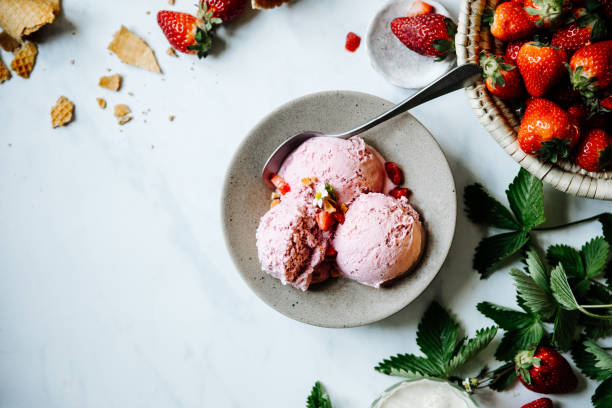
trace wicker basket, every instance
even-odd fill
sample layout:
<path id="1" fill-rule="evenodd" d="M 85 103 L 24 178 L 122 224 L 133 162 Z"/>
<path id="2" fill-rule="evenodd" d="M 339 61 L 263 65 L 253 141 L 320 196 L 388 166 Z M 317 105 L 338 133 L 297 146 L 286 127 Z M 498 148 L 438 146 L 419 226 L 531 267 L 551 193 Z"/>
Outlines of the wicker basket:
<path id="1" fill-rule="evenodd" d="M 519 147 L 516 136 L 520 122 L 514 111 L 508 108 L 504 102 L 488 93 L 483 83 L 479 83 L 466 89 L 471 106 L 482 124 L 485 128 L 508 154 L 523 167 L 539 178 L 564 192 L 578 196 L 607 200 L 612 200 L 612 171 L 602 172 L 587 172 L 569 161 L 562 161 L 555 164 L 542 161 L 535 157 L 525 154 Z M 470 62 L 477 63 L 480 51 L 485 50 L 500 54 L 504 54 L 504 44 L 491 36 L 488 26 L 481 26 L 481 18 L 485 9 L 494 9 L 499 0 L 463 0 L 460 11 L 456 44 L 457 59 L 459 64 Z"/>

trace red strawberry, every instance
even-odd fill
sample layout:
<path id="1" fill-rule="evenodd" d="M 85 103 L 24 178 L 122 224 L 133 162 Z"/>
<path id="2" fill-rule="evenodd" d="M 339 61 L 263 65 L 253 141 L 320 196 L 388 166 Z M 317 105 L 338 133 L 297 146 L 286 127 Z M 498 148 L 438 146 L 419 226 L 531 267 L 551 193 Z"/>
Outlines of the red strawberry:
<path id="1" fill-rule="evenodd" d="M 575 89 L 579 90 L 592 112 L 597 112 L 599 109 L 599 101 L 596 93 L 601 89 L 605 89 L 608 85 L 612 83 L 612 40 L 589 44 L 577 51 L 569 61 L 570 79 Z"/>
<path id="2" fill-rule="evenodd" d="M 574 118 L 578 122 L 581 127 L 585 122 L 589 114 L 589 109 L 584 103 L 580 102 L 581 103 L 576 103 L 570 106 L 567 110 L 568 115 Z"/>
<path id="3" fill-rule="evenodd" d="M 551 45 L 562 48 L 569 54 L 573 54 L 576 51 L 592 42 L 596 42 L 604 39 L 607 34 L 606 24 L 597 13 L 589 12 L 586 8 L 573 9 L 576 21 L 554 32 L 551 41 Z"/>
<path id="4" fill-rule="evenodd" d="M 520 48 L 528 41 L 522 40 L 518 40 L 520 41 L 514 41 L 507 44 L 505 52 L 505 57 L 508 62 L 514 64 L 516 64 L 516 62 Z"/>
<path id="5" fill-rule="evenodd" d="M 483 76 L 485 80 L 485 84 L 490 93 L 502 99 L 515 99 L 522 95 L 524 91 L 523 82 L 516 66 L 510 64 L 501 56 L 496 56 L 482 52 L 480 56 L 480 65 L 483 71 Z"/>
<path id="6" fill-rule="evenodd" d="M 391 30 L 400 41 L 410 49 L 422 55 L 445 59 L 454 49 L 454 38 L 456 31 L 456 26 L 454 22 L 441 14 L 428 14 L 418 15 L 411 17 L 402 17 L 394 19 L 391 23 Z"/>
<path id="7" fill-rule="evenodd" d="M 408 188 L 403 188 L 397 187 L 388 192 L 390 193 L 388 194 L 397 199 L 399 199 L 402 197 L 410 198 L 411 192 Z"/>
<path id="8" fill-rule="evenodd" d="M 574 391 L 577 385 L 577 379 L 566 359 L 554 349 L 550 347 L 540 346 L 535 352 L 532 350 L 519 352 L 515 358 L 515 368 L 521 382 L 529 389 L 535 392 L 547 394 L 553 393 L 556 394 L 566 393 Z"/>
<path id="9" fill-rule="evenodd" d="M 338 254 L 337 250 L 330 245 L 329 245 L 326 250 L 326 251 L 325 255 L 329 257 L 333 257 L 337 255 Z"/>
<path id="10" fill-rule="evenodd" d="M 410 17 L 418 15 L 427 14 L 433 13 L 435 10 L 433 6 L 425 2 L 418 0 L 414 0 L 416 1 L 413 1 L 410 7 L 406 16 Z"/>
<path id="11" fill-rule="evenodd" d="M 525 153 L 539 156 L 546 160 L 556 161 L 569 156 L 572 147 L 577 143 L 580 132 L 577 120 L 570 116 L 556 104 L 544 98 L 532 98 L 526 108 L 518 133 L 518 141 L 521 148 Z"/>
<path id="12" fill-rule="evenodd" d="M 529 14 L 525 11 L 521 5 L 515 2 L 506 2 L 498 5 L 495 10 L 490 28 L 491 34 L 496 38 L 503 41 L 512 41 L 526 39 L 535 33 L 536 27 L 531 19 Z"/>
<path id="13" fill-rule="evenodd" d="M 345 49 L 351 52 L 355 52 L 358 48 L 360 44 L 361 40 L 361 37 L 356 34 L 352 32 L 349 32 L 346 38 Z"/>
<path id="14" fill-rule="evenodd" d="M 522 46 L 519 52 L 517 60 L 517 64 L 528 93 L 533 96 L 539 97 L 547 93 L 558 82 L 564 77 L 566 73 L 564 65 L 567 61 L 567 56 L 565 51 L 537 42 L 529 42 Z"/>
<path id="15" fill-rule="evenodd" d="M 246 0 L 203 0 L 202 7 L 204 10 L 204 1 L 206 2 L 209 8 L 212 12 L 213 17 L 221 19 L 223 23 L 226 23 L 232 21 L 243 13 L 246 7 Z"/>
<path id="16" fill-rule="evenodd" d="M 319 227 L 322 231 L 328 231 L 332 228 L 336 221 L 336 219 L 329 212 L 325 211 L 320 211 L 316 214 L 315 219 Z"/>
<path id="17" fill-rule="evenodd" d="M 386 162 L 384 166 L 388 176 L 392 183 L 396 185 L 400 185 L 402 183 L 403 179 L 403 172 L 395 162 Z"/>
<path id="18" fill-rule="evenodd" d="M 548 398 L 541 398 L 536 400 L 522 406 L 521 408 L 553 408 L 553 401 Z"/>
<path id="19" fill-rule="evenodd" d="M 333 216 L 339 224 L 344 224 L 345 220 L 345 214 L 341 211 L 336 211 L 332 213 Z"/>
<path id="20" fill-rule="evenodd" d="M 289 192 L 291 191 L 290 185 L 281 177 L 277 174 L 273 174 L 270 179 L 271 183 L 277 188 L 282 195 L 284 195 Z"/>
<path id="21" fill-rule="evenodd" d="M 590 129 L 577 148 L 576 162 L 579 166 L 588 171 L 593 172 L 608 168 L 612 165 L 612 137 L 602 129 Z"/>
<path id="22" fill-rule="evenodd" d="M 210 34 L 213 25 L 219 22 L 214 20 L 210 12 L 204 14 L 204 20 L 197 18 L 190 14 L 166 10 L 158 11 L 157 18 L 158 24 L 167 38 L 171 46 L 184 53 L 197 54 L 199 58 L 205 57 L 212 44 L 212 38 Z"/>
<path id="23" fill-rule="evenodd" d="M 612 111 L 612 95 L 608 95 L 600 100 L 600 106 L 607 110 Z"/>
<path id="24" fill-rule="evenodd" d="M 569 0 L 525 0 L 524 7 L 534 23 L 539 28 L 549 28 L 557 26 L 561 22 L 563 14 L 571 9 L 571 4 Z"/>

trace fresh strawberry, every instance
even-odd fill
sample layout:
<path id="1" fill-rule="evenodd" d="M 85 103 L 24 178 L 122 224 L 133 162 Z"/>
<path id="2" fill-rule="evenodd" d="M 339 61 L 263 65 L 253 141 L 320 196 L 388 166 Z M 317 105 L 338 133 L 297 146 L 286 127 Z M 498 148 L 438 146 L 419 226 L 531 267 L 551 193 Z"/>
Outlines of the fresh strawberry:
<path id="1" fill-rule="evenodd" d="M 339 224 L 344 224 L 345 220 L 345 214 L 341 211 L 336 211 L 332 213 L 333 216 Z"/>
<path id="2" fill-rule="evenodd" d="M 536 155 L 553 162 L 569 156 L 571 149 L 578 141 L 580 131 L 578 122 L 556 104 L 544 98 L 533 98 L 527 105 L 518 133 L 518 141 L 521 148 L 525 153 Z"/>
<path id="3" fill-rule="evenodd" d="M 515 2 L 506 2 L 498 5 L 494 11 L 490 28 L 491 34 L 496 38 L 503 41 L 515 41 L 529 38 L 535 33 L 536 27 L 530 16 L 521 5 Z"/>
<path id="4" fill-rule="evenodd" d="M 561 23 L 563 14 L 571 9 L 571 2 L 568 0 L 525 0 L 524 7 L 534 23 L 539 28 L 551 28 L 556 26 Z"/>
<path id="5" fill-rule="evenodd" d="M 508 62 L 514 64 L 516 64 L 516 62 L 520 48 L 528 41 L 522 40 L 518 40 L 520 41 L 514 41 L 507 44 L 505 52 L 505 57 Z"/>
<path id="6" fill-rule="evenodd" d="M 600 106 L 607 110 L 612 111 L 612 95 L 608 95 L 600 100 Z"/>
<path id="7" fill-rule="evenodd" d="M 454 38 L 456 31 L 456 25 L 452 20 L 442 15 L 434 13 L 430 14 L 417 15 L 412 17 L 405 17 L 395 18 L 391 23 L 391 30 L 400 41 L 410 49 L 422 55 L 436 57 L 440 60 L 445 58 L 454 51 Z"/>
<path id="8" fill-rule="evenodd" d="M 590 129 L 577 148 L 576 163 L 581 167 L 587 171 L 594 172 L 609 168 L 612 164 L 612 137 L 602 129 Z"/>
<path id="9" fill-rule="evenodd" d="M 568 115 L 574 118 L 578 122 L 580 126 L 583 126 L 589 114 L 589 109 L 584 103 L 580 102 L 570 106 L 567 110 Z"/>
<path id="10" fill-rule="evenodd" d="M 334 257 L 338 254 L 337 250 L 330 245 L 329 245 L 326 250 L 326 251 L 325 255 L 328 257 Z"/>
<path id="11" fill-rule="evenodd" d="M 396 185 L 400 185 L 402 183 L 403 179 L 403 173 L 399 166 L 394 162 L 386 162 L 384 166 L 388 176 L 392 183 Z"/>
<path id="12" fill-rule="evenodd" d="M 358 48 L 360 44 L 361 40 L 361 37 L 356 34 L 352 32 L 349 32 L 346 37 L 345 48 L 347 50 L 351 52 L 355 52 Z"/>
<path id="13" fill-rule="evenodd" d="M 522 46 L 517 57 L 517 64 L 525 85 L 527 91 L 530 95 L 538 97 L 542 96 L 552 89 L 556 83 L 560 81 L 565 76 L 566 72 L 563 64 L 567 62 L 567 56 L 565 51 L 537 42 L 529 42 Z"/>
<path id="14" fill-rule="evenodd" d="M 553 408 L 553 401 L 548 398 L 541 398 L 536 400 L 522 406 L 521 408 Z"/>
<path id="15" fill-rule="evenodd" d="M 172 47 L 183 53 L 197 54 L 199 58 L 206 57 L 207 53 L 212 45 L 212 37 L 210 32 L 213 25 L 221 22 L 212 17 L 212 13 L 204 11 L 203 19 L 199 19 L 192 15 L 186 13 L 164 10 L 158 12 L 157 17 L 158 24 Z"/>
<path id="16" fill-rule="evenodd" d="M 390 193 L 388 194 L 397 199 L 399 199 L 402 197 L 410 198 L 411 192 L 408 188 L 403 188 L 397 187 L 388 192 Z"/>
<path id="17" fill-rule="evenodd" d="M 587 45 L 575 53 L 570 60 L 568 68 L 570 72 L 570 80 L 574 87 L 581 93 L 587 104 L 593 113 L 599 111 L 599 106 L 598 91 L 605 88 L 612 83 L 612 40 Z"/>
<path id="18" fill-rule="evenodd" d="M 336 220 L 332 215 L 332 214 L 326 211 L 320 211 L 316 214 L 315 219 L 319 228 L 323 231 L 329 231 L 333 226 L 336 222 Z"/>
<path id="19" fill-rule="evenodd" d="M 519 352 L 515 358 L 515 369 L 521 382 L 529 389 L 535 392 L 547 394 L 555 394 L 568 393 L 575 390 L 577 385 L 577 379 L 566 359 L 553 348 L 545 346 L 540 346 L 535 351 L 529 350 Z"/>
<path id="20" fill-rule="evenodd" d="M 282 195 L 284 195 L 289 192 L 291 191 L 290 185 L 281 177 L 277 174 L 273 174 L 270 179 L 270 181 L 279 191 Z"/>
<path id="21" fill-rule="evenodd" d="M 568 25 L 554 32 L 551 41 L 551 45 L 562 48 L 570 55 L 576 51 L 592 42 L 596 42 L 604 39 L 607 35 L 607 29 L 605 21 L 596 13 L 588 11 L 586 8 L 573 9 L 575 21 Z"/>
<path id="22" fill-rule="evenodd" d="M 510 64 L 501 56 L 497 56 L 483 52 L 480 56 L 480 65 L 483 71 L 483 77 L 485 80 L 485 84 L 490 93 L 502 99 L 515 99 L 522 95 L 524 91 L 523 82 L 516 66 Z"/>
<path id="23" fill-rule="evenodd" d="M 213 17 L 218 18 L 224 23 L 230 22 L 235 19 L 243 13 L 246 7 L 246 0 L 202 0 L 201 8 L 204 8 L 204 2 L 206 2 L 209 8 L 212 13 Z"/>
<path id="24" fill-rule="evenodd" d="M 411 5 L 406 16 L 409 17 L 420 15 L 433 13 L 435 10 L 433 6 L 423 1 L 419 0 L 414 0 Z"/>

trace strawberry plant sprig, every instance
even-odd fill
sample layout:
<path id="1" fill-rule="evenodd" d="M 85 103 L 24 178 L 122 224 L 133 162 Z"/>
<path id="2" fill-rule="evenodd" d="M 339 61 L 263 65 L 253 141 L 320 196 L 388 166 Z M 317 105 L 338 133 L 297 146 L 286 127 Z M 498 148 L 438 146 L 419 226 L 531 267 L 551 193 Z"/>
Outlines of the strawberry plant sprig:
<path id="1" fill-rule="evenodd" d="M 592 403 L 595 408 L 607 408 L 612 407 L 612 356 L 592 340 L 585 340 L 576 343 L 572 351 L 572 356 L 575 363 L 580 370 L 588 377 L 597 381 L 602 381 L 595 391 L 591 399 Z"/>
<path id="2" fill-rule="evenodd" d="M 416 341 L 421 351 L 426 357 L 409 354 L 401 354 L 385 359 L 376 366 L 375 370 L 388 375 L 406 378 L 439 378 L 454 382 L 464 387 L 469 391 L 476 382 L 471 382 L 469 378 L 465 381 L 457 375 L 458 370 L 490 343 L 497 333 L 497 327 L 493 326 L 477 330 L 475 337 L 468 340 L 467 337 L 459 337 L 459 325 L 441 305 L 434 301 L 426 311 L 418 326 Z"/>
<path id="3" fill-rule="evenodd" d="M 543 182 L 522 168 L 506 191 L 509 209 L 490 194 L 482 185 L 477 183 L 467 186 L 464 191 L 465 210 L 469 219 L 477 224 L 507 231 L 483 238 L 477 246 L 473 259 L 473 268 L 479 272 L 482 279 L 488 278 L 502 262 L 521 252 L 529 243 L 534 232 L 560 229 L 581 223 L 597 220 L 601 222 L 606 240 L 612 243 L 612 213 L 604 213 L 562 225 L 543 227 L 539 227 L 547 220 L 544 213 Z"/>
<path id="4" fill-rule="evenodd" d="M 310 394 L 307 398 L 306 404 L 306 408 L 332 408 L 331 400 L 328 394 L 325 390 L 320 382 L 316 381 L 312 389 Z"/>

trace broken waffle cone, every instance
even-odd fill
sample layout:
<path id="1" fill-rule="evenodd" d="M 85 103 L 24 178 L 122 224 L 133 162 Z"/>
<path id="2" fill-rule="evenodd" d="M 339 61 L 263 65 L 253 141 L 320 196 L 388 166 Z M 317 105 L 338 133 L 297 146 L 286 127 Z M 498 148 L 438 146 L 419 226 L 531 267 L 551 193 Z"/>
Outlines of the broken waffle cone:
<path id="1" fill-rule="evenodd" d="M 71 122 L 73 118 L 74 104 L 67 98 L 61 95 L 51 110 L 51 120 L 53 128 L 66 125 Z"/>
<path id="2" fill-rule="evenodd" d="M 99 81 L 99 86 L 107 89 L 113 91 L 118 91 L 121 87 L 122 79 L 121 75 L 117 74 L 113 74 L 115 75 L 106 76 L 102 76 Z"/>
<path id="3" fill-rule="evenodd" d="M 26 41 L 24 45 L 16 51 L 14 53 L 14 58 L 10 65 L 12 70 L 20 76 L 24 78 L 29 78 L 34 66 L 36 59 L 37 53 L 38 53 L 36 45 L 30 41 Z"/>
<path id="4" fill-rule="evenodd" d="M 0 25 L 14 40 L 21 41 L 22 37 L 30 34 L 36 31 L 45 25 L 53 22 L 60 8 L 59 0 L 0 0 Z"/>
<path id="5" fill-rule="evenodd" d="M 161 74 L 161 70 L 158 64 L 153 50 L 148 46 L 146 42 L 136 35 L 128 30 L 125 26 L 121 26 L 121 29 L 115 33 L 112 41 L 107 48 L 116 54 L 122 62 Z"/>
<path id="6" fill-rule="evenodd" d="M 252 0 L 252 8 L 257 9 L 270 9 L 281 5 L 290 1 L 288 0 Z"/>
<path id="7" fill-rule="evenodd" d="M 114 108 L 114 116 L 117 117 L 121 117 L 126 115 L 130 113 L 131 111 L 129 107 L 127 105 L 123 104 L 116 104 Z"/>
<path id="8" fill-rule="evenodd" d="M 7 80 L 11 78 L 11 74 L 9 70 L 0 57 L 0 83 L 2 83 Z"/>

